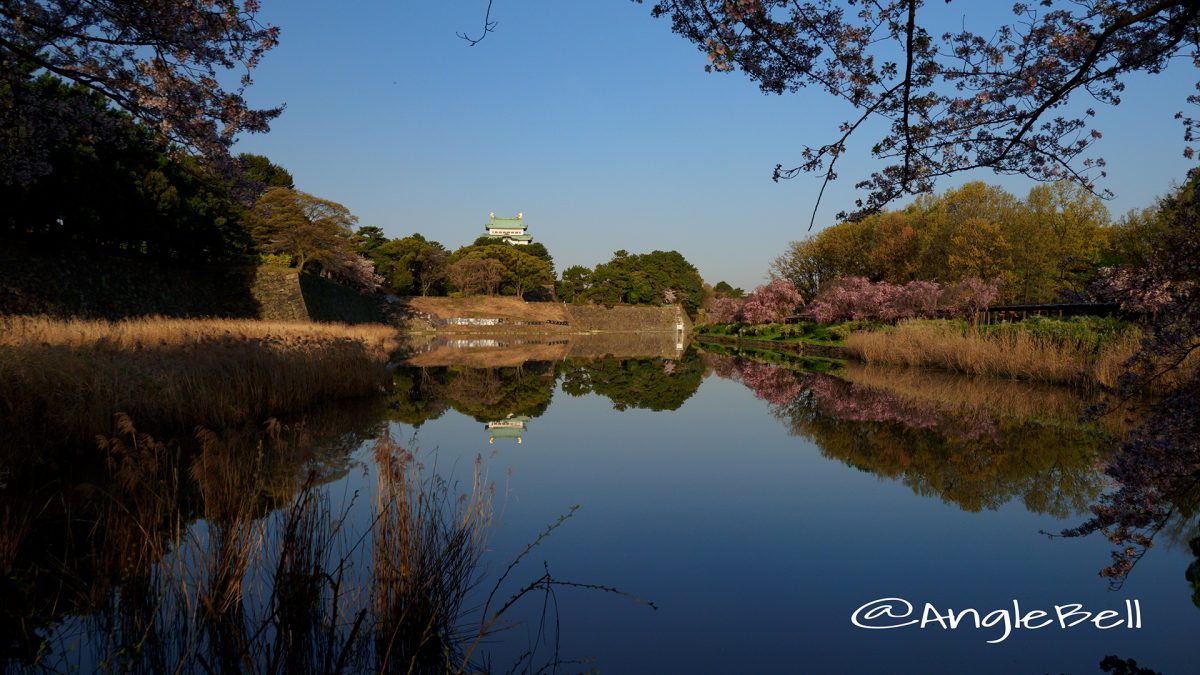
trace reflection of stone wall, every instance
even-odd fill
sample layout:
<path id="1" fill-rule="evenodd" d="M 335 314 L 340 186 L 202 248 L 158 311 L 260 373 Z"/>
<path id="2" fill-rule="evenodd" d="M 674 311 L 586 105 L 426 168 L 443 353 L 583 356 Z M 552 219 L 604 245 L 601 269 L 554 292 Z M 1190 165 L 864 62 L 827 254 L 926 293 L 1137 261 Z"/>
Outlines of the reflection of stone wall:
<path id="1" fill-rule="evenodd" d="M 655 332 L 618 332 L 549 335 L 542 338 L 530 335 L 527 339 L 513 334 L 481 335 L 475 339 L 423 337 L 419 336 L 409 343 L 410 356 L 404 361 L 405 365 L 430 367 L 435 366 L 453 366 L 494 367 L 517 366 L 530 361 L 560 361 L 567 358 L 679 358 L 687 345 L 687 336 L 659 331 Z"/>
<path id="2" fill-rule="evenodd" d="M 620 305 L 574 305 L 552 302 L 527 302 L 519 298 L 495 296 L 470 296 L 466 297 L 413 297 L 400 300 L 406 312 L 423 325 L 426 330 L 453 332 L 488 332 L 522 334 L 610 332 L 626 333 L 641 332 L 691 333 L 692 325 L 685 312 L 676 306 Z"/>
<path id="3" fill-rule="evenodd" d="M 610 331 L 615 332 L 676 331 L 677 317 L 681 317 L 685 335 L 691 332 L 691 323 L 685 314 L 673 306 L 626 306 L 620 305 L 609 307 L 601 305 L 568 305 L 567 309 L 572 329 L 583 331 Z"/>
<path id="4" fill-rule="evenodd" d="M 688 338 L 686 332 L 678 338 L 672 332 L 657 331 L 653 332 L 595 333 L 571 336 L 568 352 L 569 357 L 596 358 L 611 356 L 620 358 L 637 357 L 677 358 L 685 347 Z"/>

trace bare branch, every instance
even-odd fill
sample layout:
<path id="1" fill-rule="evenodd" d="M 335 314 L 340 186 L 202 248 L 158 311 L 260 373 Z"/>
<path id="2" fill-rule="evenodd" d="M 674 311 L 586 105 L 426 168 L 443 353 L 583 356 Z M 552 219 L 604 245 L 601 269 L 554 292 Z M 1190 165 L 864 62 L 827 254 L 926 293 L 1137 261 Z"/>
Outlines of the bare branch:
<path id="1" fill-rule="evenodd" d="M 490 33 L 494 31 L 498 24 L 497 22 L 490 20 L 490 14 L 493 0 L 489 0 L 486 10 L 484 19 L 482 32 L 478 38 L 472 38 L 465 32 L 457 33 L 458 37 L 468 42 L 468 46 L 474 46 L 483 40 Z"/>

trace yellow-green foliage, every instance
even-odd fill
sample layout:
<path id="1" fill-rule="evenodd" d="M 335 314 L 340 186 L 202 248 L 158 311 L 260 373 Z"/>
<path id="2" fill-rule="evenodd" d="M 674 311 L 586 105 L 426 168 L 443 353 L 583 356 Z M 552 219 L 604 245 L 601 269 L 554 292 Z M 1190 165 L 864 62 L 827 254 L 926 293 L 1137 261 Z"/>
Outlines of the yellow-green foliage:
<path id="1" fill-rule="evenodd" d="M 913 280 L 956 281 L 968 277 L 1003 278 L 1002 302 L 1050 302 L 1066 290 L 1082 290 L 1088 285 L 1105 256 L 1118 255 L 1111 240 L 1128 239 L 1129 219 L 1114 228 L 1102 200 L 1067 182 L 1035 186 L 1024 199 L 977 181 L 936 196 L 923 196 L 904 209 L 878 213 L 857 221 L 847 221 L 828 227 L 804 240 L 792 242 L 787 251 L 772 263 L 772 275 L 792 282 L 810 299 L 822 283 L 841 277 L 854 276 L 900 284 Z"/>
<path id="2" fill-rule="evenodd" d="M 12 433 L 45 434 L 47 439 L 76 442 L 111 432 L 114 413 L 127 413 L 144 427 L 189 429 L 199 425 L 223 428 L 301 409 L 321 401 L 376 393 L 387 381 L 387 358 L 398 347 L 396 330 L 385 326 L 297 323 L 239 320 L 188 320 L 148 318 L 116 322 L 10 317 L 0 319 L 0 425 L 13 425 Z"/>

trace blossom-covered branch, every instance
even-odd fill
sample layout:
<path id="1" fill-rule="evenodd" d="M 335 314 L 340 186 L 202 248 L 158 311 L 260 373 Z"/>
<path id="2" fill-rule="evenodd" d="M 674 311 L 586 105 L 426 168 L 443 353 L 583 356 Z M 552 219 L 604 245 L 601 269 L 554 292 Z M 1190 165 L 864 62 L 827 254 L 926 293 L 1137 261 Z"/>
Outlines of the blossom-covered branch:
<path id="1" fill-rule="evenodd" d="M 851 138 L 870 119 L 882 121 L 887 131 L 871 145 L 871 152 L 887 165 L 856 184 L 870 194 L 858 202 L 859 212 L 873 211 L 903 195 L 930 192 L 937 178 L 979 167 L 1046 180 L 1068 179 L 1097 192 L 1096 178 L 1104 176 L 1104 159 L 1088 152 L 1101 133 L 1091 125 L 1092 107 L 1060 112 L 1073 95 L 1084 95 L 1101 104 L 1118 105 L 1127 74 L 1158 73 L 1185 51 L 1195 61 L 1200 33 L 1200 4 L 1186 0 L 1047 0 L 1034 4 L 1015 3 L 1012 22 L 980 31 L 965 28 L 937 35 L 925 26 L 937 22 L 922 0 L 879 2 L 816 0 L 658 0 L 652 14 L 671 18 L 673 29 L 707 53 L 709 71 L 742 70 L 766 92 L 780 94 L 814 86 L 851 105 L 856 111 L 829 144 L 804 147 L 799 165 L 774 169 L 775 180 L 815 171 L 829 181 L 836 178 L 835 165 Z M 1184 126 L 1184 154 L 1189 156 L 1200 122 L 1179 113 Z M 1197 103 L 1200 98 L 1181 92 L 1181 102 Z"/>
<path id="2" fill-rule="evenodd" d="M 212 159 L 224 159 L 238 132 L 263 132 L 283 108 L 254 109 L 245 101 L 244 92 L 251 83 L 251 72 L 278 40 L 278 28 L 258 22 L 258 0 L 139 0 L 135 2 L 52 0 L 7 0 L 0 4 L 0 74 L 0 90 L 0 120 L 6 128 L 33 127 L 45 114 L 44 101 L 8 99 L 17 82 L 36 73 L 47 73 L 89 88 L 174 143 Z M 8 182 L 28 180 L 37 176 L 0 176 Z M 36 143 L 19 151 L 37 150 Z"/>

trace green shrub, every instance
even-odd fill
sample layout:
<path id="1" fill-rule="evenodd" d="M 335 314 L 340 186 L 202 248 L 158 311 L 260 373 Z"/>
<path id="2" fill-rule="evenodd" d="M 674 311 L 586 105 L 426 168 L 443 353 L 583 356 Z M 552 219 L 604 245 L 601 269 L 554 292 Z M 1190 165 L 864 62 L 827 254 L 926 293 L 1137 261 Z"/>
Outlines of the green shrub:
<path id="1" fill-rule="evenodd" d="M 1092 347 L 1098 346 L 1122 337 L 1138 329 L 1134 325 L 1121 319 L 1109 317 L 1078 316 L 1061 319 L 1039 316 L 1034 316 L 1019 322 L 1003 323 L 986 327 L 989 333 L 1004 334 L 1016 331 L 1047 339 L 1059 345 L 1078 345 Z"/>
<path id="2" fill-rule="evenodd" d="M 259 263 L 265 265 L 269 265 L 285 267 L 291 267 L 293 260 L 292 256 L 285 254 L 259 254 Z"/>
<path id="3" fill-rule="evenodd" d="M 821 339 L 840 342 L 846 340 L 850 334 L 856 331 L 878 329 L 881 325 L 879 322 L 867 320 L 854 320 L 838 324 L 834 324 L 822 327 L 822 331 L 827 337 L 820 338 L 814 337 L 814 339 Z"/>

